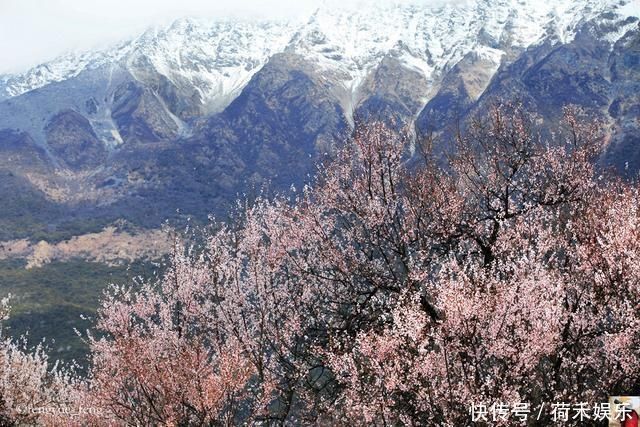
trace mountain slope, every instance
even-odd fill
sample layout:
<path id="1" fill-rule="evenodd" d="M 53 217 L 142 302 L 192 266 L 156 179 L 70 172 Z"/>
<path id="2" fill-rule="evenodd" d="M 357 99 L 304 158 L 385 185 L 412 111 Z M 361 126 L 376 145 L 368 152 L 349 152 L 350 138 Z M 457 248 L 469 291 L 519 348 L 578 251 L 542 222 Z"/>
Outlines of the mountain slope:
<path id="1" fill-rule="evenodd" d="M 383 119 L 399 125 L 415 125 L 419 133 L 442 132 L 452 124 L 485 109 L 497 98 L 522 99 L 543 116 L 553 117 L 565 103 L 577 103 L 603 118 L 613 130 L 612 145 L 606 161 L 635 170 L 640 164 L 637 152 L 637 55 L 639 6 L 631 0 L 564 0 L 553 4 L 531 0 L 476 0 L 455 4 L 352 7 L 327 5 L 306 19 L 287 21 L 218 20 L 181 19 L 166 27 L 150 29 L 140 36 L 106 50 L 67 56 L 24 73 L 0 78 L 0 152 L 16 160 L 2 164 L 2 171 L 16 175 L 36 200 L 47 200 L 54 214 L 48 224 L 34 224 L 34 230 L 69 227 L 68 212 L 74 212 L 75 221 L 91 221 L 102 226 L 122 216 L 139 225 L 154 227 L 170 216 L 194 215 L 204 219 L 209 212 L 224 213 L 237 195 L 266 184 L 278 190 L 304 183 L 317 161 L 345 136 L 355 120 Z M 28 203 L 15 211 L 15 221 L 26 214 Z M 6 191 L 11 191 L 7 174 L 1 175 Z M 29 231 L 23 227 L 16 237 L 29 237 Z"/>

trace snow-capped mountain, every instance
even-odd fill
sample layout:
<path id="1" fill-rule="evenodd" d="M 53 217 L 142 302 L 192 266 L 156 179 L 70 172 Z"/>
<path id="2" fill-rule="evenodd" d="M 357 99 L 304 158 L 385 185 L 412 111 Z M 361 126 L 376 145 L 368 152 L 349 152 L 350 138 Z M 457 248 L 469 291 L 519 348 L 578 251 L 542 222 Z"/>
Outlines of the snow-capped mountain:
<path id="1" fill-rule="evenodd" d="M 0 77 L 0 199 L 16 200 L 10 212 L 0 211 L 0 216 L 14 233 L 9 237 L 29 237 L 32 231 L 65 225 L 72 219 L 101 225 L 122 217 L 138 225 L 154 227 L 168 217 L 185 214 L 203 218 L 211 212 L 224 213 L 236 196 L 261 185 L 280 190 L 305 183 L 314 170 L 314 165 L 349 133 L 356 120 L 384 120 L 394 125 L 410 127 L 416 134 L 432 133 L 446 140 L 449 127 L 486 110 L 495 99 L 519 99 L 544 120 L 554 120 L 566 104 L 576 104 L 604 122 L 611 141 L 604 161 L 632 173 L 640 170 L 640 2 L 636 0 L 504 0 L 424 1 L 347 5 L 331 0 L 309 16 L 289 20 L 229 19 L 180 19 L 167 26 L 153 27 L 140 35 L 103 50 L 68 55 L 25 72 Z M 40 212 L 34 224 L 22 224 L 35 211 Z"/>
<path id="2" fill-rule="evenodd" d="M 166 27 L 154 27 L 137 37 L 102 51 L 72 53 L 19 74 L 0 76 L 0 99 L 14 97 L 49 84 L 73 78 L 84 71 L 112 64 L 124 65 L 135 74 L 139 66 L 150 66 L 178 86 L 188 85 L 196 89 L 207 112 L 222 110 L 231 101 L 273 54 L 286 51 L 296 53 L 318 62 L 322 67 L 343 71 L 346 76 L 344 84 L 355 90 L 369 72 L 377 66 L 385 55 L 392 53 L 400 57 L 403 63 L 419 71 L 430 84 L 437 84 L 440 76 L 472 51 L 492 64 L 495 73 L 505 54 L 550 40 L 566 44 L 572 40 L 579 25 L 604 13 L 617 13 L 621 21 L 628 16 L 640 16 L 640 6 L 636 0 L 566 0 L 555 2 L 532 0 L 474 0 L 441 4 L 415 4 L 340 6 L 335 2 L 318 9 L 311 17 L 293 21 L 247 21 L 225 19 L 213 22 L 190 18 L 180 19 Z M 607 39 L 613 44 L 636 24 L 632 22 L 612 30 Z"/>
<path id="3" fill-rule="evenodd" d="M 586 21 L 608 10 L 617 10 L 625 15 L 630 12 L 611 1 L 589 0 L 554 2 L 499 0 L 477 0 L 457 3 L 449 3 L 435 7 L 412 5 L 399 6 L 381 5 L 364 8 L 322 8 L 317 11 L 291 42 L 288 48 L 304 55 L 312 55 L 322 64 L 328 67 L 341 67 L 348 71 L 351 78 L 355 80 L 361 79 L 389 53 L 394 52 L 400 55 L 403 62 L 421 71 L 428 80 L 432 81 L 463 58 L 468 53 L 474 51 L 499 63 L 503 54 L 512 49 L 522 49 L 540 43 L 548 37 L 565 43 L 571 40 L 580 21 Z"/>
<path id="4" fill-rule="evenodd" d="M 202 95 L 202 102 L 216 108 L 216 103 L 223 102 L 238 92 L 273 53 L 282 51 L 295 30 L 288 22 L 252 22 L 223 20 L 211 22 L 206 22 L 190 18 L 182 18 L 167 27 L 152 27 L 138 37 L 103 51 L 77 53 L 71 53 L 51 62 L 40 65 L 22 74 L 3 76 L 4 86 L 0 99 L 17 96 L 29 91 L 78 76 L 81 72 L 108 66 L 123 66 L 134 74 L 144 72 L 149 66 L 178 85 L 190 85 Z"/>

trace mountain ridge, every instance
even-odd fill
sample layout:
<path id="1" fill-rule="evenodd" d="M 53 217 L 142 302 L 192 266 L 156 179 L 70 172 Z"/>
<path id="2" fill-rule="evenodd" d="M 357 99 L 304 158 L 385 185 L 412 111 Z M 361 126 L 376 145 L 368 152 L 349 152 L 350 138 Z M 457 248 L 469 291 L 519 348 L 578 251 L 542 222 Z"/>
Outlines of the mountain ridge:
<path id="1" fill-rule="evenodd" d="M 407 65 L 417 68 L 428 78 L 435 72 L 450 68 L 470 50 L 461 45 L 475 42 L 473 33 L 486 44 L 509 44 L 510 48 L 526 48 L 539 42 L 546 36 L 557 37 L 559 42 L 565 43 L 571 39 L 580 21 L 586 21 L 605 11 L 617 11 L 623 16 L 640 16 L 640 6 L 633 7 L 633 0 L 565 0 L 554 5 L 534 0 L 475 0 L 456 6 L 449 4 L 429 7 L 412 5 L 392 6 L 371 5 L 365 9 L 320 7 L 308 19 L 268 20 L 225 18 L 208 20 L 189 17 L 180 18 L 165 26 L 153 26 L 138 36 L 115 44 L 112 48 L 68 54 L 20 73 L 0 75 L 0 99 L 8 99 L 49 84 L 75 77 L 83 71 L 122 61 L 135 62 L 138 54 L 146 56 L 161 73 L 168 77 L 176 71 L 186 74 L 194 69 L 187 66 L 181 70 L 181 57 L 187 58 L 188 65 L 208 67 L 209 76 L 202 72 L 196 82 L 223 86 L 222 97 L 228 97 L 246 84 L 252 73 L 241 72 L 243 68 L 257 71 L 272 54 L 286 51 L 313 56 L 322 65 L 339 69 L 340 61 L 336 57 L 347 58 L 344 68 L 352 73 L 350 82 L 362 80 L 379 59 L 400 47 Z M 235 73 L 239 76 L 226 80 L 215 73 Z M 256 46 L 249 45 L 261 40 L 265 42 Z M 249 41 L 244 38 L 253 35 Z"/>
<path id="2" fill-rule="evenodd" d="M 38 230 L 69 228 L 68 210 L 94 224 L 96 214 L 102 219 L 94 226 L 103 227 L 122 216 L 141 226 L 156 227 L 165 219 L 176 216 L 177 209 L 204 219 L 209 213 L 224 214 L 237 196 L 273 184 L 275 191 L 306 183 L 316 163 L 349 133 L 356 120 L 384 120 L 416 129 L 416 133 L 446 133 L 446 127 L 488 107 L 494 99 L 521 99 L 550 120 L 564 103 L 575 103 L 605 122 L 614 136 L 611 162 L 619 166 L 629 161 L 634 172 L 640 165 L 634 138 L 637 99 L 638 21 L 640 6 L 629 0 L 566 0 L 553 5 L 532 0 L 473 0 L 456 7 L 447 3 L 431 7 L 408 5 L 353 9 L 323 7 L 297 23 L 287 20 L 276 21 L 180 19 L 164 27 L 153 28 L 111 50 L 88 53 L 40 66 L 20 76 L 2 77 L 12 90 L 21 91 L 21 83 L 40 86 L 0 101 L 0 151 L 8 155 L 0 165 L 1 188 L 31 188 L 20 197 L 32 200 L 6 216 L 8 221 L 24 222 L 29 206 L 47 206 L 53 217 L 35 226 Z M 29 232 L 22 232 L 10 238 L 28 238 Z"/>

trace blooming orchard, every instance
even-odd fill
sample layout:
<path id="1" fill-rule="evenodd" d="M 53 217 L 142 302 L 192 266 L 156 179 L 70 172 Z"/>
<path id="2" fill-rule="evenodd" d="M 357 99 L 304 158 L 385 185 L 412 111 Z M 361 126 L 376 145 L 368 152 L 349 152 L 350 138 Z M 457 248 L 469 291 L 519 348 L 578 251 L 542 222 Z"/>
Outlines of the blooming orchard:
<path id="1" fill-rule="evenodd" d="M 552 132 L 538 133 L 534 118 L 516 105 L 498 106 L 490 115 L 471 124 L 456 140 L 455 149 L 448 157 L 434 156 L 430 139 L 415 144 L 380 124 L 357 127 L 352 138 L 319 173 L 314 185 L 290 198 L 262 199 L 238 210 L 234 222 L 215 224 L 203 247 L 187 250 L 176 245 L 168 271 L 160 280 L 113 288 L 100 308 L 96 337 L 90 336 L 92 364 L 88 380 L 67 387 L 106 413 L 89 419 L 91 424 L 170 425 L 298 424 L 373 425 L 463 425 L 470 422 L 469 403 L 529 402 L 533 408 L 545 402 L 583 402 L 592 406 L 611 393 L 622 393 L 638 387 L 639 334 L 640 268 L 639 189 L 595 166 L 606 142 L 596 123 L 587 123 L 577 112 L 567 108 L 564 120 Z M 6 417 L 15 417 L 10 408 L 11 392 L 4 388 L 1 403 Z M 49 373 L 38 355 L 38 374 L 27 381 L 34 384 Z"/>

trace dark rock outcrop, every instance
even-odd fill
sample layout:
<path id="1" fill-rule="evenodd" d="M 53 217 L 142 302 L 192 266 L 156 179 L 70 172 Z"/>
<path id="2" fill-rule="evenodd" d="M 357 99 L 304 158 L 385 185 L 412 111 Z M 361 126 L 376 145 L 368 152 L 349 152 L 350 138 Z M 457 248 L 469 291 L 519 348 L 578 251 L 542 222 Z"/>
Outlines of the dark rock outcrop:
<path id="1" fill-rule="evenodd" d="M 48 146 L 54 155 L 70 168 L 75 170 L 96 168 L 105 162 L 107 155 L 107 151 L 103 142 L 99 140 L 90 123 L 83 115 L 71 110 L 67 110 L 59 113 L 53 117 L 45 127 L 46 138 Z"/>

